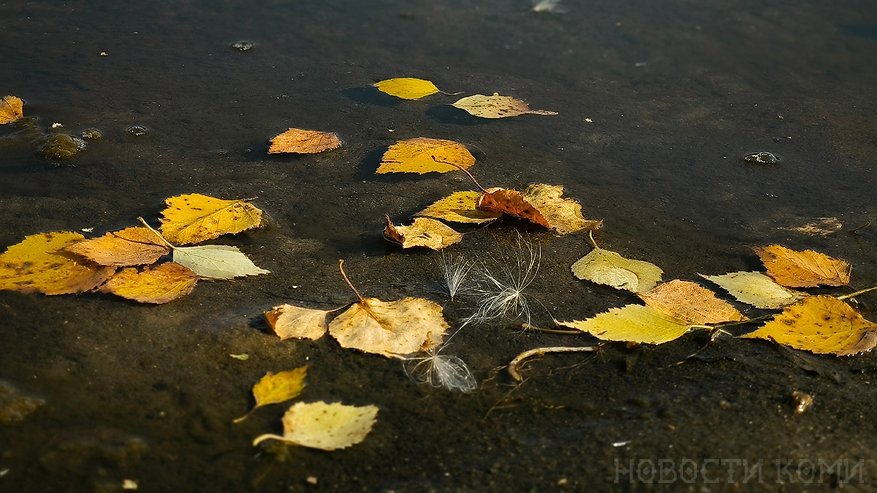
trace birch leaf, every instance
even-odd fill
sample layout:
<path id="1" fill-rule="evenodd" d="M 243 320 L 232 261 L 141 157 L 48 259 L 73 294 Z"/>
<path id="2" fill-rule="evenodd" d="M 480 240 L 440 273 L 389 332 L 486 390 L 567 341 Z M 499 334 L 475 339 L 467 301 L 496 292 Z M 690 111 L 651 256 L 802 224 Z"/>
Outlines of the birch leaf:
<path id="1" fill-rule="evenodd" d="M 290 128 L 285 131 L 270 139 L 269 154 L 287 153 L 302 154 L 314 154 L 338 148 L 342 145 L 341 141 L 335 133 L 294 128 Z"/>
<path id="2" fill-rule="evenodd" d="M 253 386 L 252 391 L 255 401 L 255 406 L 245 415 L 234 420 L 233 423 L 238 423 L 244 420 L 256 409 L 267 405 L 279 403 L 295 398 L 301 393 L 305 386 L 305 380 L 307 373 L 307 365 L 288 371 L 283 371 L 276 373 L 268 372 Z"/>
<path id="3" fill-rule="evenodd" d="M 494 220 L 501 216 L 502 212 L 491 212 L 477 209 L 477 203 L 482 194 L 476 191 L 459 191 L 437 201 L 421 211 L 416 213 L 415 216 L 429 217 L 453 222 L 477 224 L 486 223 Z"/>
<path id="4" fill-rule="evenodd" d="M 563 235 L 583 230 L 593 230 L 602 227 L 602 221 L 585 219 L 582 214 L 581 205 L 573 199 L 563 197 L 564 187 L 560 185 L 530 184 L 521 192 L 516 190 L 497 188 L 488 189 L 479 199 L 477 208 L 489 212 L 502 213 L 526 220 L 547 228 L 553 229 L 559 234 Z"/>
<path id="5" fill-rule="evenodd" d="M 747 318 L 730 304 L 717 298 L 713 292 L 693 282 L 680 280 L 673 280 L 660 284 L 648 291 L 638 293 L 639 297 L 649 306 L 671 317 L 693 325 L 702 325 L 745 320 Z"/>
<path id="6" fill-rule="evenodd" d="M 170 252 L 170 248 L 163 242 L 159 236 L 146 227 L 132 227 L 109 233 L 101 237 L 85 240 L 68 246 L 66 250 L 82 256 L 100 265 L 129 266 L 151 264 Z"/>
<path id="7" fill-rule="evenodd" d="M 283 340 L 293 338 L 317 340 L 327 332 L 326 318 L 331 311 L 306 308 L 288 304 L 284 304 L 275 307 L 271 310 L 265 313 L 266 320 L 273 331 Z"/>
<path id="8" fill-rule="evenodd" d="M 779 285 L 769 277 L 759 272 L 749 272 L 742 271 L 713 276 L 700 274 L 704 278 L 718 285 L 727 291 L 737 300 L 763 309 L 777 309 L 795 302 L 807 296 L 808 294 L 791 290 Z"/>
<path id="9" fill-rule="evenodd" d="M 346 448 L 362 442 L 372 429 L 378 413 L 378 408 L 372 405 L 362 406 L 354 406 L 337 403 L 330 404 L 321 401 L 312 403 L 297 403 L 290 407 L 282 419 L 284 431 L 283 435 L 264 434 L 254 439 L 253 446 L 267 439 L 274 439 L 297 445 L 329 451 Z"/>
<path id="10" fill-rule="evenodd" d="M 173 260 L 195 272 L 199 278 L 224 280 L 251 275 L 267 274 L 271 272 L 258 267 L 243 253 L 237 247 L 225 245 L 208 245 L 204 246 L 184 247 L 173 247 Z"/>
<path id="11" fill-rule="evenodd" d="M 460 169 L 447 163 L 453 163 L 464 169 L 470 168 L 475 162 L 475 158 L 463 144 L 449 140 L 418 137 L 397 142 L 388 148 L 382 158 L 377 174 L 396 173 L 414 173 L 423 174 L 433 172 L 444 173 L 457 171 Z"/>
<path id="12" fill-rule="evenodd" d="M 139 271 L 134 268 L 126 268 L 117 273 L 112 277 L 100 288 L 101 292 L 109 293 L 143 303 L 162 304 L 176 300 L 190 293 L 194 288 L 198 279 L 197 275 L 190 269 L 174 262 L 166 262 L 154 267 Z"/>
<path id="13" fill-rule="evenodd" d="M 165 238 L 172 243 L 183 245 L 198 243 L 227 234 L 237 233 L 260 226 L 262 221 L 262 211 L 245 200 L 226 200 L 200 194 L 186 194 L 165 199 L 167 206 L 163 212 L 161 231 Z"/>
<path id="14" fill-rule="evenodd" d="M 768 275 L 781 285 L 789 287 L 814 287 L 822 285 L 835 286 L 843 286 L 849 284 L 851 267 L 846 261 L 834 258 L 824 254 L 810 250 L 798 251 L 787 248 L 780 245 L 771 245 L 754 249 L 766 267 Z"/>
<path id="15" fill-rule="evenodd" d="M 21 99 L 15 96 L 4 96 L 0 101 L 0 124 L 5 124 L 14 122 L 23 117 L 23 103 Z"/>
<path id="16" fill-rule="evenodd" d="M 463 235 L 441 222 L 430 218 L 416 218 L 411 226 L 395 226 L 387 216 L 387 224 L 384 231 L 384 238 L 405 248 L 421 247 L 433 250 L 438 250 L 462 241 Z"/>
<path id="17" fill-rule="evenodd" d="M 490 96 L 478 94 L 462 98 L 451 105 L 466 111 L 470 114 L 477 117 L 493 119 L 518 116 L 526 114 L 541 115 L 557 115 L 557 112 L 545 110 L 532 110 L 526 102 L 509 96 L 502 96 L 498 93 L 494 93 Z"/>
<path id="18" fill-rule="evenodd" d="M 631 304 L 621 308 L 613 308 L 608 311 L 582 321 L 559 322 L 560 325 L 583 331 L 603 340 L 632 342 L 643 344 L 661 344 L 677 339 L 687 332 L 690 328 L 684 322 L 671 318 L 655 309 L 647 306 Z"/>
<path id="19" fill-rule="evenodd" d="M 392 78 L 377 82 L 374 85 L 379 91 L 402 99 L 415 100 L 440 92 L 438 88 L 431 81 L 417 78 Z"/>
<path id="20" fill-rule="evenodd" d="M 658 266 L 644 261 L 628 259 L 615 252 L 597 247 L 572 265 L 571 270 L 577 278 L 633 292 L 647 291 L 653 288 L 661 279 L 663 271 Z"/>

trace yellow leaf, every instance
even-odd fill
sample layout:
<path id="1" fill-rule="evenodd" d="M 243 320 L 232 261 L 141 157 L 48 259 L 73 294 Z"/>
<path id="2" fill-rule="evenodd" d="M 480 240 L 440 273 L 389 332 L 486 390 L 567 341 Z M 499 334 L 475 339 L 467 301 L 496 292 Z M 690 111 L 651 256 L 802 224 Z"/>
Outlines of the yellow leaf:
<path id="1" fill-rule="evenodd" d="M 464 169 L 469 169 L 475 162 L 475 158 L 464 145 L 450 140 L 436 139 L 420 137 L 400 141 L 389 147 L 382 157 L 382 161 L 376 173 L 381 174 L 400 172 L 424 174 L 431 172 L 445 173 L 459 170 L 459 168 L 446 163 L 450 162 Z"/>
<path id="2" fill-rule="evenodd" d="M 416 218 L 411 226 L 394 226 L 387 216 L 387 225 L 384 231 L 384 237 L 390 241 L 399 244 L 403 248 L 422 247 L 434 250 L 438 250 L 462 241 L 463 235 L 441 222 L 430 218 Z"/>
<path id="3" fill-rule="evenodd" d="M 509 96 L 502 96 L 495 92 L 492 96 L 478 94 L 462 98 L 454 103 L 453 106 L 466 111 L 472 115 L 477 117 L 494 119 L 499 118 L 512 117 L 526 114 L 543 115 L 557 115 L 557 112 L 545 110 L 532 110 L 526 102 Z"/>
<path id="4" fill-rule="evenodd" d="M 583 331 L 603 340 L 631 342 L 645 344 L 661 344 L 677 339 L 687 332 L 689 327 L 681 321 L 673 319 L 650 307 L 641 305 L 628 305 L 621 308 L 613 308 L 608 311 L 582 321 L 560 322 L 561 325 Z"/>
<path id="5" fill-rule="evenodd" d="M 443 316 L 442 307 L 431 301 L 419 298 L 408 297 L 403 299 L 389 302 L 374 298 L 366 298 L 355 304 L 332 320 L 329 326 L 329 331 L 342 347 L 355 349 L 388 357 L 395 357 L 428 350 L 438 345 L 449 327 Z"/>
<path id="6" fill-rule="evenodd" d="M 204 245 L 206 246 L 183 247 L 173 247 L 173 260 L 195 272 L 198 277 L 206 279 L 225 280 L 243 276 L 267 274 L 271 272 L 258 267 L 243 253 L 237 247 L 226 245 Z"/>
<path id="7" fill-rule="evenodd" d="M 165 238 L 172 243 L 184 245 L 197 243 L 218 237 L 224 234 L 232 234 L 260 226 L 262 219 L 262 211 L 244 200 L 226 200 L 199 194 L 186 194 L 165 199 L 167 206 L 163 212 L 161 231 Z"/>
<path id="8" fill-rule="evenodd" d="M 353 406 L 336 403 L 329 404 L 321 401 L 312 403 L 296 403 L 285 413 L 282 420 L 284 431 L 283 435 L 264 434 L 254 439 L 253 446 L 267 439 L 275 439 L 296 445 L 330 451 L 349 447 L 362 442 L 371 430 L 376 420 L 378 408 L 372 405 L 362 406 Z"/>
<path id="9" fill-rule="evenodd" d="M 595 248 L 590 252 L 570 266 L 572 271 L 577 278 L 633 292 L 647 291 L 655 286 L 661 279 L 663 271 L 655 265 L 644 261 L 628 259 L 613 251 Z"/>
<path id="10" fill-rule="evenodd" d="M 5 124 L 13 122 L 23 117 L 23 103 L 21 99 L 15 96 L 4 96 L 0 101 L 0 124 Z"/>
<path id="11" fill-rule="evenodd" d="M 562 197 L 564 189 L 562 185 L 530 184 L 521 192 L 516 190 L 497 188 L 489 189 L 479 197 L 477 205 L 478 209 L 496 213 L 502 213 L 526 220 L 547 228 L 553 229 L 559 234 L 563 235 L 583 230 L 593 230 L 601 227 L 603 221 L 585 219 L 582 214 L 580 204 L 573 199 Z"/>
<path id="12" fill-rule="evenodd" d="M 377 89 L 387 94 L 404 99 L 410 100 L 414 100 L 440 92 L 439 90 L 431 81 L 417 78 L 393 78 L 380 81 L 374 84 Z"/>
<path id="13" fill-rule="evenodd" d="M 287 153 L 306 154 L 314 154 L 338 148 L 342 145 L 341 141 L 335 133 L 293 128 L 289 129 L 270 139 L 269 154 Z"/>
<path id="14" fill-rule="evenodd" d="M 490 212 L 477 209 L 477 203 L 482 193 L 475 191 L 459 191 L 437 201 L 414 215 L 418 216 L 430 217 L 458 223 L 474 223 L 479 224 L 489 222 L 494 220 L 500 216 L 501 212 Z"/>
<path id="15" fill-rule="evenodd" d="M 177 263 L 168 262 L 139 272 L 134 268 L 127 268 L 117 273 L 101 286 L 100 291 L 113 294 L 143 303 L 161 304 L 170 302 L 189 294 L 194 288 L 198 278 L 193 271 Z"/>
<path id="16" fill-rule="evenodd" d="M 778 245 L 768 245 L 770 246 L 754 248 L 767 269 L 767 273 L 779 284 L 788 287 L 814 287 L 822 285 L 835 286 L 843 286 L 849 284 L 850 278 L 851 266 L 846 262 L 812 250 L 797 251 Z"/>
<path id="17" fill-rule="evenodd" d="M 305 381 L 308 366 L 305 365 L 289 371 L 283 371 L 276 373 L 268 372 L 253 386 L 252 391 L 255 401 L 255 406 L 245 415 L 234 420 L 234 423 L 238 423 L 244 420 L 257 408 L 272 404 L 280 403 L 291 399 L 299 395 L 305 387 Z"/>
<path id="18" fill-rule="evenodd" d="M 289 304 L 284 304 L 275 307 L 271 310 L 265 313 L 266 320 L 273 331 L 283 340 L 291 338 L 295 338 L 316 340 L 323 336 L 327 330 L 326 317 L 332 311 L 304 308 Z"/>
<path id="19" fill-rule="evenodd" d="M 641 292 L 637 295 L 649 306 L 675 319 L 694 325 L 716 324 L 726 322 L 746 320 L 746 317 L 730 304 L 717 298 L 713 292 L 691 281 L 672 280 L 661 284 L 646 292 Z"/>
<path id="20" fill-rule="evenodd" d="M 50 295 L 77 293 L 91 290 L 101 284 L 114 273 L 115 267 L 99 266 L 63 250 L 69 246 L 84 239 L 81 234 L 73 232 L 53 232 L 27 236 L 23 241 L 8 248 L 0 257 L 0 290 L 31 292 L 35 291 Z"/>
<path id="21" fill-rule="evenodd" d="M 129 266 L 147 264 L 151 264 L 170 252 L 170 247 L 161 241 L 160 237 L 147 228 L 143 227 L 131 227 L 119 231 L 108 233 L 101 237 L 82 241 L 68 246 L 67 250 L 82 256 L 100 265 Z"/>
<path id="22" fill-rule="evenodd" d="M 758 329 L 740 337 L 767 339 L 797 349 L 804 350 L 819 354 L 832 354 L 840 356 L 849 356 L 869 351 L 877 345 L 877 324 L 865 319 L 846 303 L 831 296 L 809 296 L 798 303 L 790 306 Z"/>
<path id="23" fill-rule="evenodd" d="M 742 271 L 713 276 L 700 274 L 704 278 L 718 285 L 727 291 L 737 300 L 763 309 L 777 309 L 795 302 L 808 294 L 790 290 L 776 283 L 769 277 L 759 272 L 746 272 Z"/>

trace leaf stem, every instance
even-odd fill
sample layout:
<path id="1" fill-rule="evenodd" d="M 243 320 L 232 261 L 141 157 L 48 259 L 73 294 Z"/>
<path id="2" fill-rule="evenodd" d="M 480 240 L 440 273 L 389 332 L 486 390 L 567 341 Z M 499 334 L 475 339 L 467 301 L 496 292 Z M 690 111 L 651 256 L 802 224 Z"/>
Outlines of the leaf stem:
<path id="1" fill-rule="evenodd" d="M 524 380 L 519 371 L 519 367 L 524 360 L 534 356 L 538 356 L 550 353 L 573 352 L 594 352 L 600 349 L 601 345 L 589 346 L 567 347 L 563 346 L 545 347 L 536 348 L 522 352 L 509 363 L 507 370 L 509 374 L 515 381 L 520 382 Z"/>
<path id="2" fill-rule="evenodd" d="M 343 267 L 344 261 L 343 259 L 339 259 L 339 269 L 342 276 L 344 280 L 358 298 L 361 303 L 365 301 L 363 297 L 355 287 L 349 279 L 345 272 Z"/>
<path id="3" fill-rule="evenodd" d="M 153 233 L 166 245 L 170 248 L 175 249 L 176 247 L 167 241 L 158 231 L 153 228 L 146 222 L 144 218 L 138 216 L 138 220 L 149 230 Z"/>
<path id="4" fill-rule="evenodd" d="M 482 186 L 480 184 L 471 173 L 466 169 L 458 164 L 443 160 L 436 159 L 435 155 L 430 157 L 436 162 L 449 165 L 455 167 L 460 170 L 464 172 L 483 193 L 488 193 L 486 189 Z"/>
<path id="5" fill-rule="evenodd" d="M 595 249 L 599 250 L 600 248 L 595 241 L 593 237 L 593 230 L 589 230 L 588 234 L 590 242 L 594 248 Z"/>
<path id="6" fill-rule="evenodd" d="M 849 294 L 836 297 L 837 299 L 842 301 L 845 300 L 856 297 L 863 294 L 875 291 L 877 291 L 877 285 L 872 287 L 868 288 L 857 291 Z"/>

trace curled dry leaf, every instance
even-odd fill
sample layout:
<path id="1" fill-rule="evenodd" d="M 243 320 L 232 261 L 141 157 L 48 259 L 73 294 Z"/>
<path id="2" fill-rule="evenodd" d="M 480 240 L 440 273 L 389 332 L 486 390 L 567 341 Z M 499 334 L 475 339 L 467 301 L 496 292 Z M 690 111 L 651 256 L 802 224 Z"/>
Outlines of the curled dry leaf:
<path id="1" fill-rule="evenodd" d="M 490 96 L 478 94 L 462 98 L 451 105 L 466 111 L 470 114 L 477 117 L 494 119 L 517 116 L 526 114 L 543 115 L 557 115 L 557 112 L 545 110 L 532 110 L 526 102 L 509 96 L 503 96 L 498 93 L 494 93 Z"/>
<path id="2" fill-rule="evenodd" d="M 804 350 L 819 354 L 832 354 L 840 356 L 849 356 L 869 351 L 877 345 L 877 324 L 865 319 L 846 303 L 831 296 L 809 296 L 798 303 L 788 307 L 758 329 L 740 337 L 767 339 L 797 349 Z"/>
<path id="3" fill-rule="evenodd" d="M 245 200 L 226 200 L 200 194 L 186 194 L 165 199 L 167 206 L 162 212 L 161 232 L 167 240 L 173 243 L 183 245 L 198 243 L 227 234 L 237 233 L 260 226 L 262 221 L 262 211 Z"/>
<path id="4" fill-rule="evenodd" d="M 814 287 L 822 285 L 835 286 L 843 286 L 849 284 L 851 267 L 846 261 L 834 258 L 824 254 L 810 250 L 798 251 L 787 248 L 780 245 L 771 245 L 754 249 L 765 265 L 768 274 L 781 285 L 789 287 Z"/>
<path id="5" fill-rule="evenodd" d="M 72 253 L 65 251 L 67 247 L 85 239 L 81 234 L 73 232 L 51 232 L 27 236 L 22 242 L 11 246 L 0 256 L 0 290 L 8 290 L 24 292 L 38 292 L 49 295 L 55 295 L 77 293 L 88 291 L 102 284 L 115 271 L 115 267 L 97 265 L 81 259 Z"/>
<path id="6" fill-rule="evenodd" d="M 321 401 L 312 403 L 297 403 L 290 407 L 282 419 L 284 431 L 283 435 L 264 434 L 254 439 L 253 446 L 267 439 L 274 439 L 297 445 L 329 451 L 346 448 L 362 442 L 371 430 L 376 420 L 378 408 L 372 405 L 362 406 L 354 406 L 337 403 L 326 403 Z"/>
<path id="7" fill-rule="evenodd" d="M 237 247 L 225 245 L 208 245 L 204 246 L 184 247 L 173 247 L 173 260 L 195 272 L 201 278 L 206 279 L 225 280 L 243 276 L 267 274 L 271 272 L 258 267 L 243 253 Z"/>
<path id="8" fill-rule="evenodd" d="M 287 153 L 304 154 L 314 154 L 338 148 L 342 145 L 341 141 L 335 133 L 293 128 L 289 129 L 270 139 L 269 154 Z"/>
<path id="9" fill-rule="evenodd" d="M 600 248 L 595 245 L 594 249 L 571 266 L 572 273 L 579 279 L 586 280 L 633 292 L 647 291 L 655 286 L 661 279 L 663 271 L 657 266 L 648 262 L 637 260 L 627 259 L 616 252 Z"/>
<path id="10" fill-rule="evenodd" d="M 384 231 L 384 237 L 388 240 L 402 246 L 402 248 L 422 247 L 434 250 L 438 250 L 462 241 L 463 235 L 441 222 L 430 218 L 416 218 L 411 226 L 395 226 L 387 215 L 387 225 Z"/>
<path id="11" fill-rule="evenodd" d="M 649 306 L 675 319 L 694 325 L 716 324 L 720 323 L 746 320 L 746 317 L 730 304 L 717 298 L 713 292 L 693 282 L 680 280 L 673 280 L 661 284 L 646 292 L 637 293 L 639 297 Z"/>
<path id="12" fill-rule="evenodd" d="M 808 294 L 791 290 L 779 285 L 769 277 L 759 272 L 749 272 L 742 271 L 719 275 L 700 275 L 704 278 L 718 285 L 727 291 L 737 300 L 763 309 L 777 309 L 795 302 L 807 296 Z"/>
<path id="13" fill-rule="evenodd" d="M 470 168 L 475 162 L 475 158 L 463 144 L 448 140 L 419 137 L 400 141 L 390 146 L 383 156 L 376 174 L 382 174 L 399 172 L 424 174 L 431 172 L 445 173 Z"/>
<path id="14" fill-rule="evenodd" d="M 304 390 L 308 366 L 305 365 L 289 371 L 283 371 L 276 373 L 268 372 L 253 386 L 252 391 L 255 401 L 255 406 L 245 415 L 234 420 L 233 423 L 238 423 L 244 420 L 257 408 L 272 404 L 280 403 L 297 397 Z"/>
<path id="15" fill-rule="evenodd" d="M 127 268 L 118 272 L 100 287 L 100 291 L 144 303 L 161 304 L 173 301 L 191 293 L 197 283 L 198 277 L 192 270 L 177 263 L 169 262 L 140 271 L 134 268 Z"/>
<path id="16" fill-rule="evenodd" d="M 170 248 L 163 242 L 159 236 L 146 227 L 131 227 L 118 231 L 108 233 L 101 237 L 85 240 L 71 245 L 65 249 L 86 258 L 100 265 L 128 266 L 151 264 L 170 252 Z"/>
<path id="17" fill-rule="evenodd" d="M 8 95 L 0 99 L 0 124 L 5 124 L 14 122 L 23 117 L 23 103 L 21 99 L 15 96 L 10 96 Z"/>
<path id="18" fill-rule="evenodd" d="M 477 203 L 483 193 L 475 191 L 459 191 L 437 201 L 414 215 L 434 218 L 454 222 L 479 224 L 489 222 L 494 220 L 501 216 L 502 212 L 491 212 L 477 209 Z"/>
<path id="19" fill-rule="evenodd" d="M 564 189 L 562 185 L 530 184 L 522 191 L 498 188 L 487 189 L 480 197 L 477 205 L 478 209 L 496 213 L 503 213 L 519 218 L 524 219 L 544 227 L 554 229 L 557 233 L 562 235 L 579 231 L 598 229 L 603 223 L 599 220 L 588 220 L 583 217 L 580 204 L 573 199 L 562 197 Z"/>
<path id="20" fill-rule="evenodd" d="M 326 316 L 333 310 L 322 310 L 306 308 L 288 304 L 284 304 L 275 307 L 271 310 L 265 313 L 266 320 L 273 331 L 283 340 L 293 338 L 317 340 L 327 332 Z"/>
<path id="21" fill-rule="evenodd" d="M 581 321 L 559 322 L 560 325 L 583 331 L 603 340 L 632 342 L 643 344 L 662 344 L 679 338 L 689 330 L 689 326 L 683 322 L 672 318 L 650 307 L 641 305 L 628 305 L 621 308 L 614 308 L 588 319 Z"/>
<path id="22" fill-rule="evenodd" d="M 436 93 L 441 91 L 431 81 L 417 78 L 392 78 L 378 82 L 372 85 L 382 92 L 402 99 L 413 100 L 419 99 Z"/>

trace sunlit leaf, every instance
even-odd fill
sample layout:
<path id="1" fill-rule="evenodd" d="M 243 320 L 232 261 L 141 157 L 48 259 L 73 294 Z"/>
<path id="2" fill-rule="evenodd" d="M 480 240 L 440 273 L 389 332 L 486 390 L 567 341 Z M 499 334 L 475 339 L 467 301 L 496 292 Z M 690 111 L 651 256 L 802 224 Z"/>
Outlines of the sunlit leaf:
<path id="1" fill-rule="evenodd" d="M 547 228 L 554 229 L 557 233 L 562 235 L 584 230 L 592 230 L 600 228 L 603 221 L 585 219 L 582 214 L 581 205 L 573 199 L 563 197 L 564 187 L 560 185 L 530 184 L 521 192 L 516 190 L 497 188 L 489 189 L 481 195 L 477 204 L 478 209 L 496 213 L 502 213 L 526 220 Z"/>
<path id="2" fill-rule="evenodd" d="M 260 226 L 262 221 L 262 211 L 245 200 L 226 200 L 200 194 L 186 194 L 165 199 L 167 206 L 162 212 L 163 216 L 161 230 L 165 238 L 172 243 L 183 245 L 198 243 L 227 234 L 237 233 Z"/>
<path id="3" fill-rule="evenodd" d="M 463 235 L 441 222 L 430 218 L 416 218 L 411 226 L 395 226 L 387 216 L 387 225 L 384 231 L 384 237 L 390 241 L 396 243 L 404 248 L 421 247 L 435 250 L 439 250 L 462 241 Z"/>
<path id="4" fill-rule="evenodd" d="M 199 278 L 224 280 L 251 275 L 267 274 L 271 272 L 258 267 L 243 253 L 237 247 L 225 245 L 208 245 L 204 246 L 184 247 L 174 247 L 173 252 L 173 260 L 195 272 Z"/>
<path id="5" fill-rule="evenodd" d="M 570 266 L 572 271 L 577 278 L 633 292 L 647 291 L 655 286 L 661 279 L 663 271 L 657 266 L 648 262 L 637 260 L 627 259 L 616 252 L 599 248 L 596 248 Z"/>
<path id="6" fill-rule="evenodd" d="M 527 103 L 518 99 L 508 96 L 501 96 L 497 92 L 490 96 L 478 94 L 462 98 L 454 103 L 453 106 L 466 111 L 472 115 L 477 117 L 494 119 L 499 118 L 512 117 L 526 114 L 543 115 L 557 115 L 557 112 L 545 110 L 532 110 Z"/>
<path id="7" fill-rule="evenodd" d="M 293 338 L 317 340 L 327 332 L 326 317 L 331 311 L 306 308 L 288 304 L 284 304 L 275 307 L 271 310 L 265 313 L 266 320 L 271 328 L 281 340 Z"/>
<path id="8" fill-rule="evenodd" d="M 797 251 L 778 245 L 771 245 L 754 249 L 766 267 L 768 275 L 781 285 L 789 287 L 814 287 L 822 285 L 835 286 L 843 286 L 849 284 L 851 267 L 847 262 L 812 250 Z"/>
<path id="9" fill-rule="evenodd" d="M 310 130 L 295 128 L 291 128 L 270 139 L 269 154 L 287 153 L 304 154 L 314 154 L 338 148 L 342 145 L 341 141 L 335 133 Z"/>
<path id="10" fill-rule="evenodd" d="M 234 420 L 235 423 L 239 423 L 245 419 L 257 408 L 272 404 L 280 403 L 297 397 L 304 390 L 308 366 L 306 365 L 287 371 L 283 371 L 276 373 L 268 372 L 253 386 L 252 391 L 255 401 L 255 406 L 245 415 Z"/>
<path id="11" fill-rule="evenodd" d="M 15 96 L 4 96 L 0 101 L 0 124 L 7 124 L 18 120 L 23 117 L 23 103 L 21 99 Z"/>
<path id="12" fill-rule="evenodd" d="M 362 406 L 353 406 L 336 403 L 329 404 L 321 401 L 312 403 L 297 403 L 290 407 L 283 417 L 284 435 L 265 434 L 254 439 L 254 445 L 268 439 L 274 439 L 297 445 L 329 451 L 346 448 L 362 442 L 371 430 L 376 420 L 378 408 L 372 405 Z"/>
<path id="13" fill-rule="evenodd" d="M 638 293 L 639 297 L 649 306 L 675 319 L 694 325 L 703 325 L 746 320 L 746 317 L 730 304 L 717 298 L 713 292 L 693 282 L 680 280 L 673 280 L 660 284 L 648 291 Z"/>
<path id="14" fill-rule="evenodd" d="M 133 227 L 109 233 L 100 237 L 86 240 L 70 245 L 67 250 L 82 256 L 100 265 L 131 266 L 136 265 L 151 264 L 170 252 L 170 247 L 163 242 L 160 237 L 146 227 Z"/>
<path id="15" fill-rule="evenodd" d="M 779 285 L 769 277 L 759 272 L 748 272 L 742 271 L 719 275 L 700 275 L 728 291 L 736 300 L 764 309 L 777 309 L 795 302 L 808 294 L 791 290 Z"/>
<path id="16" fill-rule="evenodd" d="M 177 263 L 169 262 L 140 271 L 134 268 L 127 268 L 118 272 L 101 287 L 100 291 L 114 294 L 118 296 L 144 303 L 161 304 L 170 302 L 189 294 L 194 288 L 198 279 L 197 275 L 191 270 Z"/>
<path id="17" fill-rule="evenodd" d="M 380 81 L 374 84 L 377 89 L 387 94 L 404 99 L 410 100 L 414 100 L 440 92 L 439 90 L 431 81 L 417 78 L 393 78 Z"/>
<path id="18" fill-rule="evenodd" d="M 490 212 L 477 209 L 477 203 L 482 194 L 476 191 L 459 191 L 437 201 L 414 215 L 441 219 L 452 222 L 481 224 L 495 220 L 503 214 L 500 212 Z"/>
<path id="19" fill-rule="evenodd" d="M 561 325 L 586 332 L 602 340 L 631 342 L 645 344 L 662 344 L 679 338 L 689 330 L 689 326 L 682 321 L 671 318 L 655 309 L 641 305 L 628 305 L 621 308 L 613 308 L 608 311 L 582 321 L 559 322 Z"/>
<path id="20" fill-rule="evenodd" d="M 400 141 L 390 146 L 383 156 L 379 167 L 375 173 L 381 174 L 401 172 L 422 174 L 432 172 L 444 173 L 470 168 L 475 162 L 475 158 L 463 144 L 448 140 L 419 137 Z M 447 163 L 456 164 L 459 168 L 452 165 Z"/>

